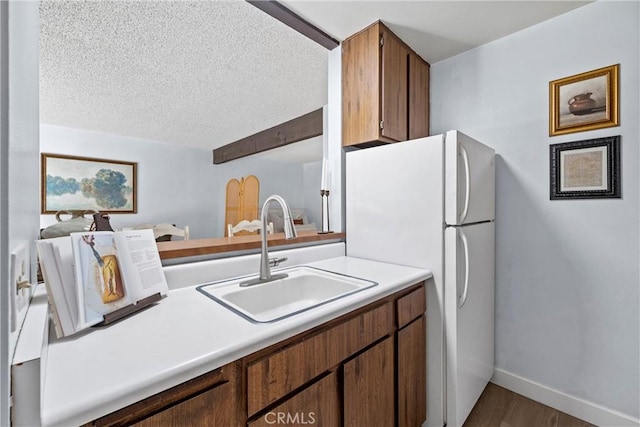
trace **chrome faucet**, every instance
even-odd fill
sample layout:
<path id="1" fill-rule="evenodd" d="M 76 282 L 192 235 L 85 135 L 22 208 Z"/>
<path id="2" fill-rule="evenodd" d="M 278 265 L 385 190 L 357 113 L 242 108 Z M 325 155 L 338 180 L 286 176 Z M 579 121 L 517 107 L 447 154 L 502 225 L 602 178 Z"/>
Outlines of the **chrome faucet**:
<path id="1" fill-rule="evenodd" d="M 272 275 L 270 268 L 278 265 L 282 262 L 287 260 L 286 257 L 270 259 L 268 255 L 267 230 L 267 214 L 270 203 L 274 201 L 278 202 L 282 207 L 284 219 L 284 233 L 286 239 L 291 239 L 297 237 L 297 235 L 288 205 L 282 197 L 278 195 L 271 195 L 264 203 L 262 208 L 261 217 L 262 226 L 261 231 L 261 249 L 260 274 L 258 278 L 253 279 L 240 283 L 240 286 L 244 287 L 285 278 L 289 275 L 283 273 Z"/>

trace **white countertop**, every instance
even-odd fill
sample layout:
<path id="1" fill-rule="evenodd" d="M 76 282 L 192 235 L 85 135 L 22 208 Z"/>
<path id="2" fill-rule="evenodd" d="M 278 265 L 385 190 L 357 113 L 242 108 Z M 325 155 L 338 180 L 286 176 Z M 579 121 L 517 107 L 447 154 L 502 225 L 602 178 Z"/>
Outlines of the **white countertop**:
<path id="1" fill-rule="evenodd" d="M 60 340 L 52 339 L 49 345 L 41 411 L 42 424 L 48 426 L 66 426 L 83 424 L 167 389 L 356 309 L 408 286 L 431 277 L 431 271 L 347 257 L 338 257 L 306 264 L 316 267 L 378 282 L 377 286 L 271 324 L 257 324 L 248 321 L 190 287 L 174 290 L 157 305 L 107 327 L 93 328 L 86 332 Z"/>

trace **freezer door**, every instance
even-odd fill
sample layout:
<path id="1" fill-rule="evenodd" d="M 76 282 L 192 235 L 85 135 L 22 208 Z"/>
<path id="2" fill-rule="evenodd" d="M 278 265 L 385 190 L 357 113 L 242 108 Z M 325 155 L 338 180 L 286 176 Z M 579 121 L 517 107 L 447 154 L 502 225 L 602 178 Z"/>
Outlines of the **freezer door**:
<path id="1" fill-rule="evenodd" d="M 447 425 L 461 427 L 493 374 L 494 366 L 494 222 L 455 228 L 450 227 L 445 230 L 445 315 L 446 353 Z"/>
<path id="2" fill-rule="evenodd" d="M 440 265 L 442 243 L 443 205 L 442 164 L 443 152 L 442 135 L 349 152 L 346 155 L 346 211 L 347 255 L 362 258 L 416 267 L 433 269 Z"/>
<path id="3" fill-rule="evenodd" d="M 447 224 L 454 225 L 466 224 L 494 219 L 495 213 L 495 154 L 493 149 L 458 131 L 448 131 L 445 138 L 445 220 Z"/>

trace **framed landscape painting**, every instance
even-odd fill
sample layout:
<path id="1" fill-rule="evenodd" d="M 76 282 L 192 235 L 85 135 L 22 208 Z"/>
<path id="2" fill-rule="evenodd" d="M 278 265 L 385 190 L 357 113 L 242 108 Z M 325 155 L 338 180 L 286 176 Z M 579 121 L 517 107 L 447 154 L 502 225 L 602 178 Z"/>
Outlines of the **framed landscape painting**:
<path id="1" fill-rule="evenodd" d="M 552 136 L 616 126 L 619 126 L 618 99 L 619 64 L 618 64 L 549 82 L 549 135 Z"/>
<path id="2" fill-rule="evenodd" d="M 84 157 L 80 157 L 46 153 L 41 153 L 41 214 L 52 214 L 62 210 L 84 210 L 93 209 L 97 211 L 109 213 L 137 213 L 137 190 L 136 185 L 137 163 Z"/>

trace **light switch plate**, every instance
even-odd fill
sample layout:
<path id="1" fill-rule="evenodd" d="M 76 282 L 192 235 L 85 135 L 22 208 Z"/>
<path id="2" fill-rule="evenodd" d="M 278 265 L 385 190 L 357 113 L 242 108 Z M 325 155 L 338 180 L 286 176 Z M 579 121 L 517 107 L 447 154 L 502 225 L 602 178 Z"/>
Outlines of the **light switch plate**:
<path id="1" fill-rule="evenodd" d="M 26 310 L 30 289 L 26 288 L 20 289 L 18 284 L 25 281 L 29 282 L 30 276 L 30 270 L 28 249 L 26 245 L 20 244 L 11 252 L 10 259 L 10 284 L 9 291 L 11 295 L 11 332 L 14 332 L 18 326 L 18 319 L 21 318 L 22 311 Z"/>

